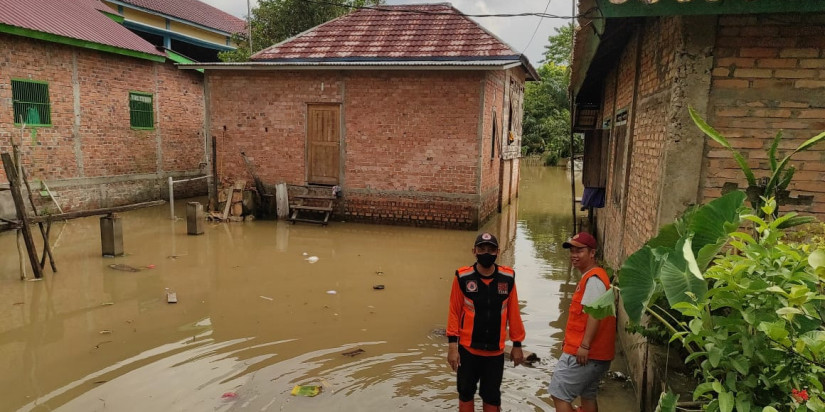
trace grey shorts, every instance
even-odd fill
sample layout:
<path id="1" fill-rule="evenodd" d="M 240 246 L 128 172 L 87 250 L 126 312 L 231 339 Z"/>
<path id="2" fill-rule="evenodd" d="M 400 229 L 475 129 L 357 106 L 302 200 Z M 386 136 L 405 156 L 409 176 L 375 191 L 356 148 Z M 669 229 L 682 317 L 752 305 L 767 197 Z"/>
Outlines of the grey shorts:
<path id="1" fill-rule="evenodd" d="M 571 402 L 579 395 L 582 399 L 595 400 L 597 396 L 599 383 L 602 377 L 609 369 L 611 361 L 589 360 L 586 365 L 579 365 L 576 361 L 576 357 L 567 353 L 563 353 L 558 362 L 552 375 L 548 390 L 552 396 L 567 402 Z"/>

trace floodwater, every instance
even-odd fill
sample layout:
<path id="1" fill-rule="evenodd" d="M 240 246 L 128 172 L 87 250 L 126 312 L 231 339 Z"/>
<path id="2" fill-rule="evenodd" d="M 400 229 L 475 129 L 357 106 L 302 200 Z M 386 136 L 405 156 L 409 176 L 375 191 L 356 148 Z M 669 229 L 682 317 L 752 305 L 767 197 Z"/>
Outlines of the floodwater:
<path id="1" fill-rule="evenodd" d="M 471 247 L 475 232 L 332 222 L 328 227 L 267 221 L 207 225 L 204 236 L 186 236 L 186 220 L 170 221 L 168 205 L 121 214 L 126 257 L 101 258 L 98 217 L 78 219 L 51 228 L 58 274 L 47 268 L 44 281 L 20 281 L 14 233 L 0 234 L 0 410 L 45 411 L 321 411 L 456 410 L 455 378 L 446 362 L 446 339 L 437 330 L 445 327 L 449 291 L 455 268 L 472 263 Z M 559 246 L 571 233 L 569 181 L 561 168 L 523 167 L 519 200 L 484 227 L 498 235 L 504 251 L 500 263 L 514 265 L 527 337 L 524 347 L 542 359 L 532 367 L 506 365 L 503 387 L 503 411 L 553 411 L 546 387 L 559 352 L 566 312 L 578 275 L 571 273 L 566 253 Z M 631 411 L 637 408 L 628 383 L 606 379 L 600 397 L 601 411 Z M 322 390 L 316 397 L 290 396 L 295 385 L 319 385 Z M 167 303 L 167 288 L 177 294 L 178 303 Z M 185 202 L 177 202 L 177 216 L 185 214 Z M 112 269 L 110 265 L 136 268 L 135 272 Z M 612 369 L 624 370 L 623 359 L 618 358 Z M 352 356 L 341 355 L 358 349 L 364 352 Z"/>

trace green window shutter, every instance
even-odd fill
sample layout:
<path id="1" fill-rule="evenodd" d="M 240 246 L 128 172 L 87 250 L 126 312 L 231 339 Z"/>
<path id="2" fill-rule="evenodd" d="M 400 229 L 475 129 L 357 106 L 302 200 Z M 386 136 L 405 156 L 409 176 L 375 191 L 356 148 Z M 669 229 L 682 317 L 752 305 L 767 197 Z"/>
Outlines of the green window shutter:
<path id="1" fill-rule="evenodd" d="M 154 129 L 153 103 L 153 98 L 152 94 L 136 92 L 129 92 L 130 122 L 131 127 L 137 129 Z"/>
<path id="2" fill-rule="evenodd" d="M 48 83 L 43 82 L 19 79 L 11 79 L 14 123 L 19 125 L 21 121 L 30 126 L 51 126 L 50 105 Z"/>

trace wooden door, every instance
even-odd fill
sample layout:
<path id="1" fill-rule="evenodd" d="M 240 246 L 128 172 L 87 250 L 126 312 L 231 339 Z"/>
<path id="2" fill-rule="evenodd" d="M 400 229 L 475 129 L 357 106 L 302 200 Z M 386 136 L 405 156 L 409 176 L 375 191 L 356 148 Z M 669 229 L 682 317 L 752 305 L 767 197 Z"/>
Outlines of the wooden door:
<path id="1" fill-rule="evenodd" d="M 339 183 L 340 139 L 340 106 L 336 104 L 315 104 L 307 106 L 307 155 L 306 159 L 307 179 L 309 184 L 335 185 Z"/>

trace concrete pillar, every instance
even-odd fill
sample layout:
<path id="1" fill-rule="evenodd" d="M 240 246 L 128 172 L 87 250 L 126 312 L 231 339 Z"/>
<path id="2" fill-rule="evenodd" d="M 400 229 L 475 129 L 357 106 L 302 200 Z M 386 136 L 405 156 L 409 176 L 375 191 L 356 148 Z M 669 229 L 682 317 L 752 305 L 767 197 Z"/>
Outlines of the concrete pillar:
<path id="1" fill-rule="evenodd" d="M 203 214 L 203 205 L 198 202 L 188 202 L 186 211 L 187 227 L 187 235 L 199 235 L 204 233 L 202 216 Z"/>
<path id="2" fill-rule="evenodd" d="M 121 218 L 115 214 L 111 214 L 100 218 L 101 239 L 102 247 L 102 255 L 105 257 L 112 257 L 121 256 L 124 254 L 123 247 L 123 235 Z"/>

